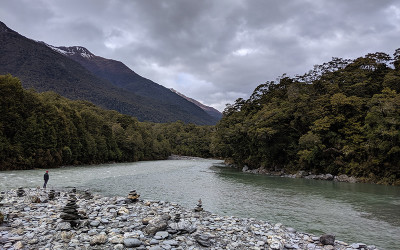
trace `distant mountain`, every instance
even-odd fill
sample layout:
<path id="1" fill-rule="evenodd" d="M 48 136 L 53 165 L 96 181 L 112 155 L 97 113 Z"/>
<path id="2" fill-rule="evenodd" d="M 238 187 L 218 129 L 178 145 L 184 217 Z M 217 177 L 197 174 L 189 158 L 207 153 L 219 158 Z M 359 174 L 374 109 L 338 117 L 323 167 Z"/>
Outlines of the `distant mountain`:
<path id="1" fill-rule="evenodd" d="M 176 105 L 185 112 L 191 113 L 201 117 L 205 114 L 198 109 L 199 107 L 206 112 L 213 119 L 210 123 L 214 124 L 223 116 L 213 115 L 201 107 L 196 103 L 184 96 L 139 75 L 122 63 L 122 62 L 97 56 L 92 53 L 84 47 L 77 46 L 69 47 L 59 47 L 49 46 L 54 50 L 78 62 L 88 70 L 98 77 L 108 81 L 118 87 L 142 97 L 152 98 L 164 105 Z"/>
<path id="2" fill-rule="evenodd" d="M 47 91 L 53 91 L 71 99 L 80 99 L 89 101 L 104 108 L 113 110 L 136 117 L 141 121 L 162 122 L 171 122 L 179 120 L 188 123 L 203 125 L 215 124 L 217 119 L 208 115 L 205 111 L 166 88 L 138 75 L 120 62 L 95 56 L 83 47 L 61 48 L 50 47 L 42 42 L 38 42 L 27 38 L 8 28 L 4 23 L 0 22 L 0 74 L 10 74 L 20 78 L 24 88 L 32 88 L 40 92 Z"/>
<path id="3" fill-rule="evenodd" d="M 193 103 L 202 109 L 210 115 L 210 116 L 214 117 L 219 120 L 220 119 L 222 118 L 222 113 L 214 108 L 203 104 L 196 100 L 186 96 L 183 94 L 172 88 L 170 88 L 171 91 L 179 95 L 189 101 Z"/>

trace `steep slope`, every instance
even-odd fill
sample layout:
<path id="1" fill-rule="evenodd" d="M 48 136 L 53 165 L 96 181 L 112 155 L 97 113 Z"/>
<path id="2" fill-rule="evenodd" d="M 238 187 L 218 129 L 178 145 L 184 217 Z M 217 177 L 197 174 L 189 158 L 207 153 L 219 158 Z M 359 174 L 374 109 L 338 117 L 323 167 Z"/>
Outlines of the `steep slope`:
<path id="1" fill-rule="evenodd" d="M 204 124 L 215 124 L 215 120 L 200 109 L 196 113 L 196 108 L 192 113 L 190 110 L 180 107 L 179 104 L 172 104 L 168 105 L 154 98 L 138 95 L 131 91 L 127 91 L 117 86 L 106 79 L 101 79 L 88 70 L 79 63 L 55 51 L 44 44 L 27 38 L 8 28 L 4 23 L 0 22 L 0 74 L 11 74 L 20 78 L 25 88 L 32 88 L 40 92 L 47 91 L 53 91 L 71 99 L 81 99 L 89 101 L 104 108 L 118 111 L 119 112 L 137 117 L 140 121 L 165 122 L 169 122 L 181 120 L 187 123 Z"/>
<path id="2" fill-rule="evenodd" d="M 78 62 L 88 70 L 101 79 L 107 80 L 118 87 L 140 96 L 153 99 L 156 102 L 171 108 L 179 112 L 179 111 L 191 114 L 206 120 L 208 124 L 215 124 L 221 117 L 211 115 L 206 111 L 194 103 L 180 95 L 154 82 L 139 75 L 122 63 L 122 62 L 97 56 L 92 53 L 84 47 L 77 46 L 69 47 L 57 47 L 49 46 L 54 50 Z"/>
<path id="3" fill-rule="evenodd" d="M 203 104 L 196 100 L 192 98 L 188 97 L 172 88 L 170 90 L 175 93 L 189 101 L 193 103 L 202 109 L 206 112 L 211 116 L 214 117 L 219 120 L 220 119 L 222 118 L 222 113 L 217 110 L 214 108 Z"/>

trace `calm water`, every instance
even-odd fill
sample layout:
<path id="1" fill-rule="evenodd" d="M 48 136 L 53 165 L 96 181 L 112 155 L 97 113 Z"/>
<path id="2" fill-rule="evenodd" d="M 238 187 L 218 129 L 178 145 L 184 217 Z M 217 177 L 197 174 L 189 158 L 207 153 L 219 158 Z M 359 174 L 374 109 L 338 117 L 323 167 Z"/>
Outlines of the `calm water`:
<path id="1" fill-rule="evenodd" d="M 50 180 L 47 187 L 61 188 L 76 187 L 80 189 L 89 189 L 107 196 L 117 195 L 126 196 L 130 190 L 135 189 L 144 199 L 161 200 L 176 202 L 188 208 L 194 208 L 199 198 L 203 200 L 203 206 L 206 210 L 222 215 L 231 215 L 243 217 L 251 217 L 296 228 L 299 231 L 309 232 L 318 235 L 325 233 L 334 233 L 338 239 L 347 242 L 362 242 L 368 244 L 374 244 L 381 249 L 400 249 L 400 187 L 383 186 L 379 185 L 339 183 L 334 182 L 262 176 L 242 173 L 238 171 L 224 167 L 221 161 L 215 160 L 195 159 L 197 160 L 174 160 L 116 164 L 108 164 L 93 166 L 71 167 L 50 170 Z M 44 170 L 27 170 L 25 171 L 14 171 L 0 172 L 0 190 L 21 187 L 31 187 L 42 186 Z"/>

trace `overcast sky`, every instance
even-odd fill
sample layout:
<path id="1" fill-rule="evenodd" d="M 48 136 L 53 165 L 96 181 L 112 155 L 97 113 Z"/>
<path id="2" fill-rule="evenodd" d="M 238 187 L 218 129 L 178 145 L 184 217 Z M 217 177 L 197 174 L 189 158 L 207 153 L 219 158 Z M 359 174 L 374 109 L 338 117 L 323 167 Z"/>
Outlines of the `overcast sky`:
<path id="1" fill-rule="evenodd" d="M 330 61 L 332 57 L 357 58 L 371 52 L 384 52 L 392 55 L 395 49 L 400 48 L 400 1 L 394 0 L 247 0 L 91 0 L 1 0 L 0 20 L 12 29 L 27 37 L 57 46 L 83 46 L 96 55 L 121 61 L 137 73 L 167 87 L 176 89 L 186 95 L 222 111 L 227 103 L 232 103 L 239 97 L 248 98 L 256 86 L 269 80 L 273 80 L 285 73 L 291 76 L 305 73 L 315 65 Z"/>

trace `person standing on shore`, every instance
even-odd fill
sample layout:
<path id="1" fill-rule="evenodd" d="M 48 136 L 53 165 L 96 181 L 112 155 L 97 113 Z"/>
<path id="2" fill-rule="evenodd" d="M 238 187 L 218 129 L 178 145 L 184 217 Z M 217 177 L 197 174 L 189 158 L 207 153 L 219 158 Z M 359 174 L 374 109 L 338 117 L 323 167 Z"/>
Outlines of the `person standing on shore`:
<path id="1" fill-rule="evenodd" d="M 47 170 L 46 173 L 44 175 L 44 183 L 43 188 L 46 188 L 48 180 L 49 180 L 49 175 Z"/>

